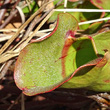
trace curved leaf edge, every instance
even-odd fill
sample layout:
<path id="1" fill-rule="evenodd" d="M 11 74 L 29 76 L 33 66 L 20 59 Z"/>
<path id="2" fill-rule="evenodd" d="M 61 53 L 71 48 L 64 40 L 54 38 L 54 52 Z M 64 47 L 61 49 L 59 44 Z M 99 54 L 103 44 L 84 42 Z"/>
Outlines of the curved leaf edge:
<path id="1" fill-rule="evenodd" d="M 30 44 L 33 43 L 40 42 L 48 38 L 49 37 L 50 37 L 56 32 L 59 22 L 59 18 L 60 14 L 64 14 L 64 13 L 60 13 L 58 16 L 57 21 L 57 23 L 53 31 L 47 36 L 46 36 L 43 38 L 42 39 L 31 42 Z M 77 25 L 74 31 L 68 30 L 65 36 L 65 37 L 69 35 L 68 34 L 72 37 L 74 37 L 76 31 L 78 27 L 78 23 L 75 17 L 68 13 L 65 13 L 66 14 L 71 15 L 71 17 L 72 17 L 76 20 L 77 24 L 75 25 Z M 25 95 L 27 95 L 25 92 L 25 90 L 27 90 L 26 86 L 25 88 L 23 88 L 19 87 L 19 86 L 16 81 L 15 78 L 16 80 L 15 76 L 16 78 L 15 73 L 15 69 L 14 71 L 14 79 L 15 83 L 20 90 L 22 90 Z M 46 92 L 49 92 L 59 87 L 60 86 L 56 86 L 56 87 Z M 16 62 L 15 67 L 17 67 L 18 63 L 19 62 Z M 27 94 L 29 95 L 27 96 L 33 96 L 31 95 Z M 34 95 L 36 95 L 35 93 Z M 24 48 L 25 48 L 25 47 L 24 46 Z M 22 50 L 21 49 L 21 51 L 22 51 Z"/>
<path id="2" fill-rule="evenodd" d="M 95 62 L 92 63 L 92 62 L 89 63 L 81 66 L 75 70 L 69 78 L 65 78 L 67 79 L 65 80 L 58 85 L 56 86 L 52 89 L 48 91 L 43 92 L 32 95 L 26 93 L 25 90 L 26 89 L 21 89 L 25 95 L 32 96 L 33 96 L 41 94 L 50 92 L 56 89 L 62 85 L 67 82 L 71 79 L 72 79 L 75 74 L 77 74 L 78 71 L 80 71 L 80 69 L 91 66 L 95 66 L 103 61 L 103 58 L 100 57 L 96 59 Z"/>
<path id="3" fill-rule="evenodd" d="M 103 8 L 92 0 L 90 0 L 91 3 L 100 9 L 105 9 Z M 105 12 L 102 12 L 101 18 L 105 16 Z"/>
<path id="4" fill-rule="evenodd" d="M 59 13 L 57 19 L 57 21 L 55 22 L 57 22 L 55 27 L 52 32 L 48 35 L 38 40 L 33 41 L 30 43 L 40 42 L 48 38 L 49 37 L 51 37 L 56 31 L 59 24 L 59 17 L 61 14 L 65 14 L 63 13 Z M 70 17 L 73 17 L 77 22 L 77 26 L 75 27 L 77 27 L 74 31 L 74 32 L 70 30 L 67 30 L 71 32 L 71 37 L 74 37 L 78 27 L 78 22 L 76 18 L 69 13 L 64 13 L 70 15 L 72 16 Z M 68 33 L 68 32 L 67 31 L 67 33 Z"/>
<path id="5" fill-rule="evenodd" d="M 32 96 L 36 95 L 50 92 L 56 89 L 62 85 L 67 82 L 72 78 L 73 78 L 76 73 L 77 75 L 78 70 L 79 72 L 81 68 L 82 69 L 86 67 L 92 66 L 96 66 L 98 64 L 102 61 L 103 61 L 103 58 L 98 56 L 97 54 L 97 50 L 94 49 L 95 52 L 98 58 L 93 60 L 93 61 L 88 62 L 88 63 L 83 65 L 79 67 L 68 77 L 66 77 L 63 81 L 59 82 L 56 86 L 52 87 L 52 89 L 48 90 L 47 91 L 38 93 L 33 95 L 31 93 L 31 95 L 27 93 L 29 92 L 25 92 L 28 90 L 25 88 L 21 89 L 25 95 Z M 94 43 L 94 39 L 90 36 L 80 37 L 82 38 L 75 38 L 75 36 L 71 36 L 73 37 L 69 36 L 72 37 L 70 38 L 76 41 L 82 39 L 90 39 L 92 43 Z M 71 35 L 71 33 L 69 32 L 67 33 Z M 94 47 L 95 47 L 95 46 L 94 45 Z M 46 88 L 46 87 L 45 86 L 45 88 Z"/>

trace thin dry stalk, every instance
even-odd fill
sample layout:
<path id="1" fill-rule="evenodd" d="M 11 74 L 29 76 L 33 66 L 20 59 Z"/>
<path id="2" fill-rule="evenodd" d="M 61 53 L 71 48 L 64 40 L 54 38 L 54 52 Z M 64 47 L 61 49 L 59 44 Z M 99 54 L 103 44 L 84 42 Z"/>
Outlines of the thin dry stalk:
<path id="1" fill-rule="evenodd" d="M 14 10 L 18 4 L 21 0 L 17 0 L 14 5 L 13 8 Z"/>
<path id="2" fill-rule="evenodd" d="M 10 60 L 6 62 L 3 68 L 0 73 L 0 79 L 2 79 L 5 75 L 7 72 L 9 67 L 13 62 L 13 60 Z"/>
<path id="3" fill-rule="evenodd" d="M 51 3 L 49 2 L 45 4 L 40 8 L 39 9 L 39 10 L 32 15 L 19 29 L 13 36 L 12 38 L 8 40 L 5 44 L 0 50 L 0 54 L 2 54 L 9 46 L 18 36 L 19 34 L 22 30 L 23 29 L 31 22 L 36 15 L 43 11 L 43 10 L 48 3 Z M 54 0 L 50 1 L 52 2 Z"/>
<path id="4" fill-rule="evenodd" d="M 48 32 L 54 31 L 53 30 L 53 28 L 49 29 L 47 29 L 38 31 L 38 32 L 34 35 L 39 37 L 43 36 Z M 0 35 L 0 42 L 2 42 L 10 39 L 13 35 L 1 34 Z M 0 30 L 0 32 L 11 32 L 11 30 L 6 30 L 8 29 L 4 30 L 6 29 L 2 30 Z M 31 35 L 33 32 L 32 31 L 27 35 Z M 20 38 L 24 35 L 22 34 L 18 37 Z M 15 32 L 19 29 L 15 29 L 15 30 L 12 31 Z M 23 32 L 24 32 L 24 31 L 23 30 Z M 22 33 L 22 32 L 21 31 L 21 33 Z"/>
<path id="5" fill-rule="evenodd" d="M 38 22 L 40 22 L 41 13 L 40 15 L 39 13 L 39 15 L 35 17 L 31 24 L 29 26 L 25 34 L 23 39 L 27 39 L 26 38 L 33 29 Z"/>
<path id="6" fill-rule="evenodd" d="M 5 0 L 4 3 L 1 8 L 0 13 L 0 24 L 1 24 L 7 10 L 7 8 L 9 5 L 9 3 L 13 0 Z"/>
<path id="7" fill-rule="evenodd" d="M 4 28 L 10 21 L 16 14 L 18 12 L 17 8 L 16 10 L 11 11 L 9 16 L 8 17 L 0 27 L 0 29 Z"/>
<path id="8" fill-rule="evenodd" d="M 14 102 L 14 103 L 11 104 L 7 110 L 11 110 L 12 108 L 19 99 L 20 99 L 21 95 L 21 93 Z"/>
<path id="9" fill-rule="evenodd" d="M 23 92 L 21 95 L 21 110 L 25 110 L 25 100 Z"/>
<path id="10" fill-rule="evenodd" d="M 16 8 L 18 11 L 21 17 L 22 23 L 26 22 L 25 21 L 25 16 L 21 8 L 17 6 L 16 7 Z"/>
<path id="11" fill-rule="evenodd" d="M 20 44 L 26 39 L 28 38 L 29 32 L 30 34 L 33 28 L 34 28 L 37 23 L 38 23 L 47 16 L 49 12 L 51 12 L 54 8 L 55 7 L 52 8 L 48 11 L 40 18 L 41 14 L 35 17 L 35 18 L 31 24 L 30 25 L 24 36 L 23 40 L 22 41 L 18 43 L 18 45 L 16 45 L 13 49 L 13 50 Z M 39 18 L 39 19 L 38 20 L 38 18 Z M 37 33 L 37 32 L 36 31 L 36 33 Z"/>
<path id="12" fill-rule="evenodd" d="M 20 47 L 15 50 L 14 51 L 15 47 L 10 51 L 7 52 L 1 55 L 0 58 L 1 58 L 0 63 L 4 62 L 11 58 L 19 55 L 19 53 L 29 42 L 36 33 L 43 25 L 49 18 L 52 14 L 53 13 L 53 9 L 46 17 L 39 25 L 31 35 L 32 36 L 28 36 L 30 37 L 23 43 L 22 44 Z"/>
<path id="13" fill-rule="evenodd" d="M 22 46 L 22 48 L 24 48 L 32 38 L 35 34 L 44 24 L 50 17 L 53 13 L 55 11 L 52 10 L 45 18 L 39 25 L 32 34 L 24 43 Z"/>
<path id="14" fill-rule="evenodd" d="M 27 4 L 29 8 L 30 13 L 31 12 L 31 8 L 30 4 L 28 0 L 26 0 Z"/>
<path id="15" fill-rule="evenodd" d="M 19 51 L 21 51 L 17 49 L 14 51 L 9 51 L 5 53 L 3 53 L 0 57 L 0 63 L 2 63 L 10 59 L 19 55 Z"/>
<path id="16" fill-rule="evenodd" d="M 14 10 L 16 6 L 17 6 L 20 1 L 21 0 L 17 0 L 14 5 L 11 12 L 10 13 L 9 17 L 8 17 L 0 27 L 0 29 L 4 28 L 11 20 L 16 14 L 18 11 L 19 10 Z"/>

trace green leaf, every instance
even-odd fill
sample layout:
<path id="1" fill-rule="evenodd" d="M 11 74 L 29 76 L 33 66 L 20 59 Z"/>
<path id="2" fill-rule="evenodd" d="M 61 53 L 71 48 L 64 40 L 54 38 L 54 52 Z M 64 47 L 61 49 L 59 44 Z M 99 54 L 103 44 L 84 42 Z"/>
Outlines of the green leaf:
<path id="1" fill-rule="evenodd" d="M 44 39 L 46 40 L 42 39 L 43 40 L 38 42 L 32 43 L 25 47 L 21 52 L 18 58 L 15 69 L 14 78 L 17 86 L 22 90 L 23 90 L 24 94 L 29 95 L 33 95 L 50 91 L 56 88 L 65 80 L 68 78 L 62 74 L 64 74 L 64 73 L 62 69 L 63 67 L 61 58 L 65 57 L 66 52 L 62 53 L 63 48 L 64 50 L 65 42 L 67 43 L 66 48 L 70 49 L 69 48 L 70 44 L 73 42 L 72 37 L 69 37 L 69 35 L 74 34 L 74 32 L 77 28 L 78 23 L 77 22 L 75 18 L 69 14 L 65 13 L 66 14 L 60 14 L 57 21 L 59 21 L 58 22 L 55 29 L 54 30 L 50 35 L 52 37 L 48 36 Z M 68 75 L 72 73 L 71 72 L 69 73 L 68 71 Z"/>
<path id="2" fill-rule="evenodd" d="M 49 19 L 48 22 L 48 23 L 52 22 L 56 22 L 54 21 L 56 20 L 59 13 L 63 13 L 59 11 L 57 12 L 56 10 Z M 79 21 L 79 14 L 81 13 L 77 12 L 67 12 L 69 13 L 73 16 Z M 64 9 L 64 4 L 60 4 L 62 5 L 60 5 L 55 9 Z M 76 8 L 76 6 L 72 6 L 73 4 L 72 2 L 71 5 L 69 3 L 67 7 L 70 8 Z"/>
<path id="3" fill-rule="evenodd" d="M 108 52 L 107 52 L 101 62 L 99 64 L 98 63 L 94 69 L 94 73 L 96 70 L 97 72 L 96 71 L 97 76 L 96 78 L 95 76 L 96 80 L 91 84 L 92 85 L 88 88 L 93 90 L 96 91 L 105 92 L 109 92 L 110 90 L 110 67 L 109 69 L 110 63 L 110 53 Z"/>
<path id="4" fill-rule="evenodd" d="M 102 22 L 97 22 L 92 24 L 87 28 L 89 29 L 87 29 L 82 33 L 85 34 L 91 34 L 96 33 L 100 28 L 101 30 L 102 25 L 106 22 L 100 21 Z"/>
<path id="5" fill-rule="evenodd" d="M 100 57 L 95 60 L 93 60 L 93 61 L 81 66 L 75 70 L 75 71 L 68 81 L 69 82 L 64 83 L 61 87 L 64 88 L 84 88 L 84 87 L 88 89 L 101 92 L 101 91 L 105 92 L 110 91 L 110 67 L 109 69 L 110 63 L 110 48 L 109 44 L 110 40 L 110 31 L 106 31 L 108 32 L 101 33 L 95 36 L 93 36 L 93 41 L 94 39 L 95 46 L 98 52 L 99 56 L 105 56 L 102 58 Z"/>
<path id="6" fill-rule="evenodd" d="M 99 13 L 96 12 L 92 13 L 92 14 L 88 12 L 69 12 L 70 14 L 76 18 L 78 22 L 82 22 L 90 20 L 92 20 L 100 18 L 102 13 L 97 12 Z M 71 3 L 73 2 L 68 2 L 67 8 L 72 8 L 70 9 L 74 8 L 72 9 L 77 8 L 78 8 L 81 9 L 79 8 L 84 9 L 99 9 L 97 7 L 93 5 L 90 1 L 86 1 L 82 4 L 77 3 L 80 1 L 76 2 Z M 57 19 L 57 15 L 62 12 L 54 12 L 50 18 L 49 18 L 48 22 L 51 23 L 49 22 L 53 22 Z M 80 29 L 82 30 L 86 29 L 90 26 L 90 22 L 89 24 L 84 24 L 79 26 Z M 64 5 L 61 5 L 56 8 L 57 9 L 64 9 Z"/>
<path id="7" fill-rule="evenodd" d="M 99 8 L 103 9 L 101 8 L 106 9 L 110 9 L 109 3 L 110 5 L 110 0 L 104 0 L 106 1 L 102 0 L 90 0 L 91 2 L 92 3 Z"/>
<path id="8" fill-rule="evenodd" d="M 93 36 L 94 41 L 99 54 L 104 55 L 105 54 L 105 50 L 108 50 L 110 53 L 110 43 L 109 45 L 110 41 L 110 31 L 105 31 L 107 32 L 100 33 L 97 35 Z"/>
<path id="9" fill-rule="evenodd" d="M 99 13 L 95 12 L 93 13 L 87 12 L 81 12 L 79 17 L 80 21 L 80 22 L 89 21 L 87 20 L 92 20 L 100 18 L 102 13 L 97 12 Z M 93 5 L 90 1 L 86 0 L 84 3 L 79 6 L 79 8 L 84 9 L 97 9 L 97 7 Z M 89 24 L 80 25 L 79 28 L 85 30 L 83 29 L 87 29 L 90 25 L 90 22 Z"/>
<path id="10" fill-rule="evenodd" d="M 22 90 L 24 94 L 31 96 L 37 94 L 48 92 L 49 92 L 55 89 L 60 86 L 60 87 L 67 88 L 85 88 L 97 91 L 110 91 L 110 87 L 109 74 L 110 71 L 108 67 L 109 67 L 110 61 L 110 49 L 109 45 L 110 39 L 110 31 L 105 32 L 92 37 L 86 36 L 84 36 L 77 38 L 74 36 L 77 28 L 77 22 L 75 18 L 69 14 L 67 13 L 61 13 L 63 14 L 59 14 L 56 27 L 52 33 L 44 38 L 36 42 L 30 44 L 25 47 L 21 52 L 18 58 L 15 68 L 14 78 L 17 86 Z M 97 57 L 100 56 L 102 57 Z"/>
<path id="11" fill-rule="evenodd" d="M 97 63 L 95 67 L 95 63 L 93 64 L 88 64 L 84 65 L 80 68 L 77 69 L 74 74 L 76 74 L 73 78 L 73 75 L 70 80 L 62 85 L 61 87 L 66 88 L 83 88 L 85 87 L 87 89 L 96 91 L 101 92 L 106 92 L 110 91 L 110 67 L 109 69 L 110 61 L 110 53 L 107 52 L 102 60 L 101 58 L 97 59 Z"/>
<path id="12" fill-rule="evenodd" d="M 95 69 L 95 67 L 98 67 L 94 65 L 96 65 L 100 62 L 101 58 L 100 57 L 96 59 L 91 61 L 92 62 L 88 62 L 87 64 L 81 66 L 75 70 L 67 82 L 62 85 L 61 88 L 85 88 L 90 89 L 90 87 L 94 84 L 95 86 L 95 83 L 94 83 L 97 78 L 99 75 L 100 70 L 99 69 Z"/>

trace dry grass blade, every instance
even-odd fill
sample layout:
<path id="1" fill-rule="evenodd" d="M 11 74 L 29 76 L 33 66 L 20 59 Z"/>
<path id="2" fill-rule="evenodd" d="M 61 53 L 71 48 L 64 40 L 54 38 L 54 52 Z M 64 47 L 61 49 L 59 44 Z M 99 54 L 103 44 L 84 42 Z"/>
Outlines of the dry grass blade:
<path id="1" fill-rule="evenodd" d="M 37 32 L 42 26 L 49 18 L 52 14 L 53 12 L 53 7 L 51 10 L 47 12 L 47 15 L 35 30 L 29 37 L 27 35 L 27 39 L 24 39 L 19 42 L 15 47 L 14 45 L 14 49 L 13 47 L 10 51 L 6 51 L 7 52 L 1 54 L 0 57 L 1 61 L 0 59 L 0 63 L 2 63 L 14 57 L 19 55 L 19 53 L 28 43 Z M 20 29 L 18 29 L 18 30 L 15 34 L 15 35 L 10 38 L 12 39 L 9 39 L 5 45 L 5 46 L 2 47 L 0 52 L 1 52 L 5 51 L 5 50 L 10 44 L 19 34 L 23 29 L 24 27 L 25 29 L 25 27 L 35 16 L 36 15 L 41 11 L 44 9 L 42 8 L 46 5 L 43 5 L 43 7 L 41 7 L 39 11 L 36 11 L 38 12 L 30 17 L 32 18 L 30 18 L 22 25 Z M 51 3 L 49 2 L 45 4 Z M 26 40 L 25 42 L 23 41 Z M 21 44 L 20 46 L 18 45 Z M 17 47 L 19 48 L 16 48 Z"/>
<path id="2" fill-rule="evenodd" d="M 25 103 L 24 98 L 25 100 L 24 95 L 22 92 L 21 97 L 21 110 L 25 110 Z"/>
<path id="3" fill-rule="evenodd" d="M 39 25 L 32 34 L 23 44 L 21 48 L 24 48 L 32 38 L 35 34 L 42 26 L 49 18 L 53 13 L 55 11 L 52 10 L 45 18 Z"/>
<path id="4" fill-rule="evenodd" d="M 24 41 L 19 42 L 18 45 L 15 46 L 11 51 L 12 51 L 20 44 L 22 45 L 19 47 L 19 50 L 22 50 L 29 42 L 32 38 L 43 25 L 49 18 L 53 13 L 55 11 L 52 10 L 45 18 L 38 26 L 32 34 L 31 37 L 30 35 L 28 39 L 27 37 L 27 40 L 23 43 L 22 42 Z M 23 40 L 24 40 L 24 39 L 23 38 Z M 21 43 L 22 43 L 22 44 L 21 44 Z"/>
<path id="5" fill-rule="evenodd" d="M 42 14 L 40 14 L 36 16 L 30 24 L 27 30 L 24 35 L 23 40 L 27 38 L 28 37 L 30 32 L 32 31 L 35 26 L 41 19 L 40 19 Z"/>
<path id="6" fill-rule="evenodd" d="M 17 29 L 0 29 L 0 32 L 12 32 L 10 31 L 14 32 L 17 32 L 19 30 Z"/>
<path id="7" fill-rule="evenodd" d="M 9 66 L 13 63 L 13 60 L 8 60 L 10 61 L 6 62 L 0 73 L 0 79 L 2 79 L 5 75 L 8 70 Z"/>
<path id="8" fill-rule="evenodd" d="M 39 10 L 32 15 L 19 29 L 13 36 L 12 38 L 8 40 L 5 44 L 0 50 L 0 54 L 2 54 L 9 46 L 18 36 L 22 29 L 23 29 L 32 21 L 35 16 L 41 12 L 42 12 L 46 5 L 53 1 L 53 0 L 45 4 L 40 8 L 39 9 Z"/>
<path id="9" fill-rule="evenodd" d="M 25 16 L 21 8 L 17 6 L 16 7 L 16 8 L 18 11 L 21 17 L 22 23 L 26 22 L 25 21 Z"/>
<path id="10" fill-rule="evenodd" d="M 47 31 L 48 32 L 49 32 L 53 30 L 53 28 L 49 29 L 47 29 L 38 31 L 35 35 L 35 36 L 39 36 L 40 37 L 45 35 Z M 13 35 L 1 34 L 0 35 L 0 42 L 2 42 L 10 39 Z M 0 30 L 0 32 L 12 32 L 10 31 L 15 32 L 19 29 L 11 29 L 13 30 L 9 29 L 11 30 L 7 29 L 9 30 L 5 29 L 4 30 Z M 28 34 L 31 35 L 33 32 L 32 31 Z M 22 37 L 22 33 L 19 37 L 20 39 Z M 25 31 L 24 29 L 22 32 L 21 30 L 21 33 Z"/>
<path id="11" fill-rule="evenodd" d="M 0 8 L 0 24 L 1 24 L 3 19 L 5 16 L 6 10 L 7 12 L 7 7 L 11 1 L 12 0 L 4 0 L 3 6 Z"/>
<path id="12" fill-rule="evenodd" d="M 19 55 L 19 52 L 14 51 L 10 52 L 8 54 L 8 52 L 1 55 L 0 58 L 0 63 L 2 63 L 14 57 Z"/>
<path id="13" fill-rule="evenodd" d="M 29 11 L 31 11 L 31 7 L 29 1 L 27 0 L 26 1 L 29 8 Z"/>

